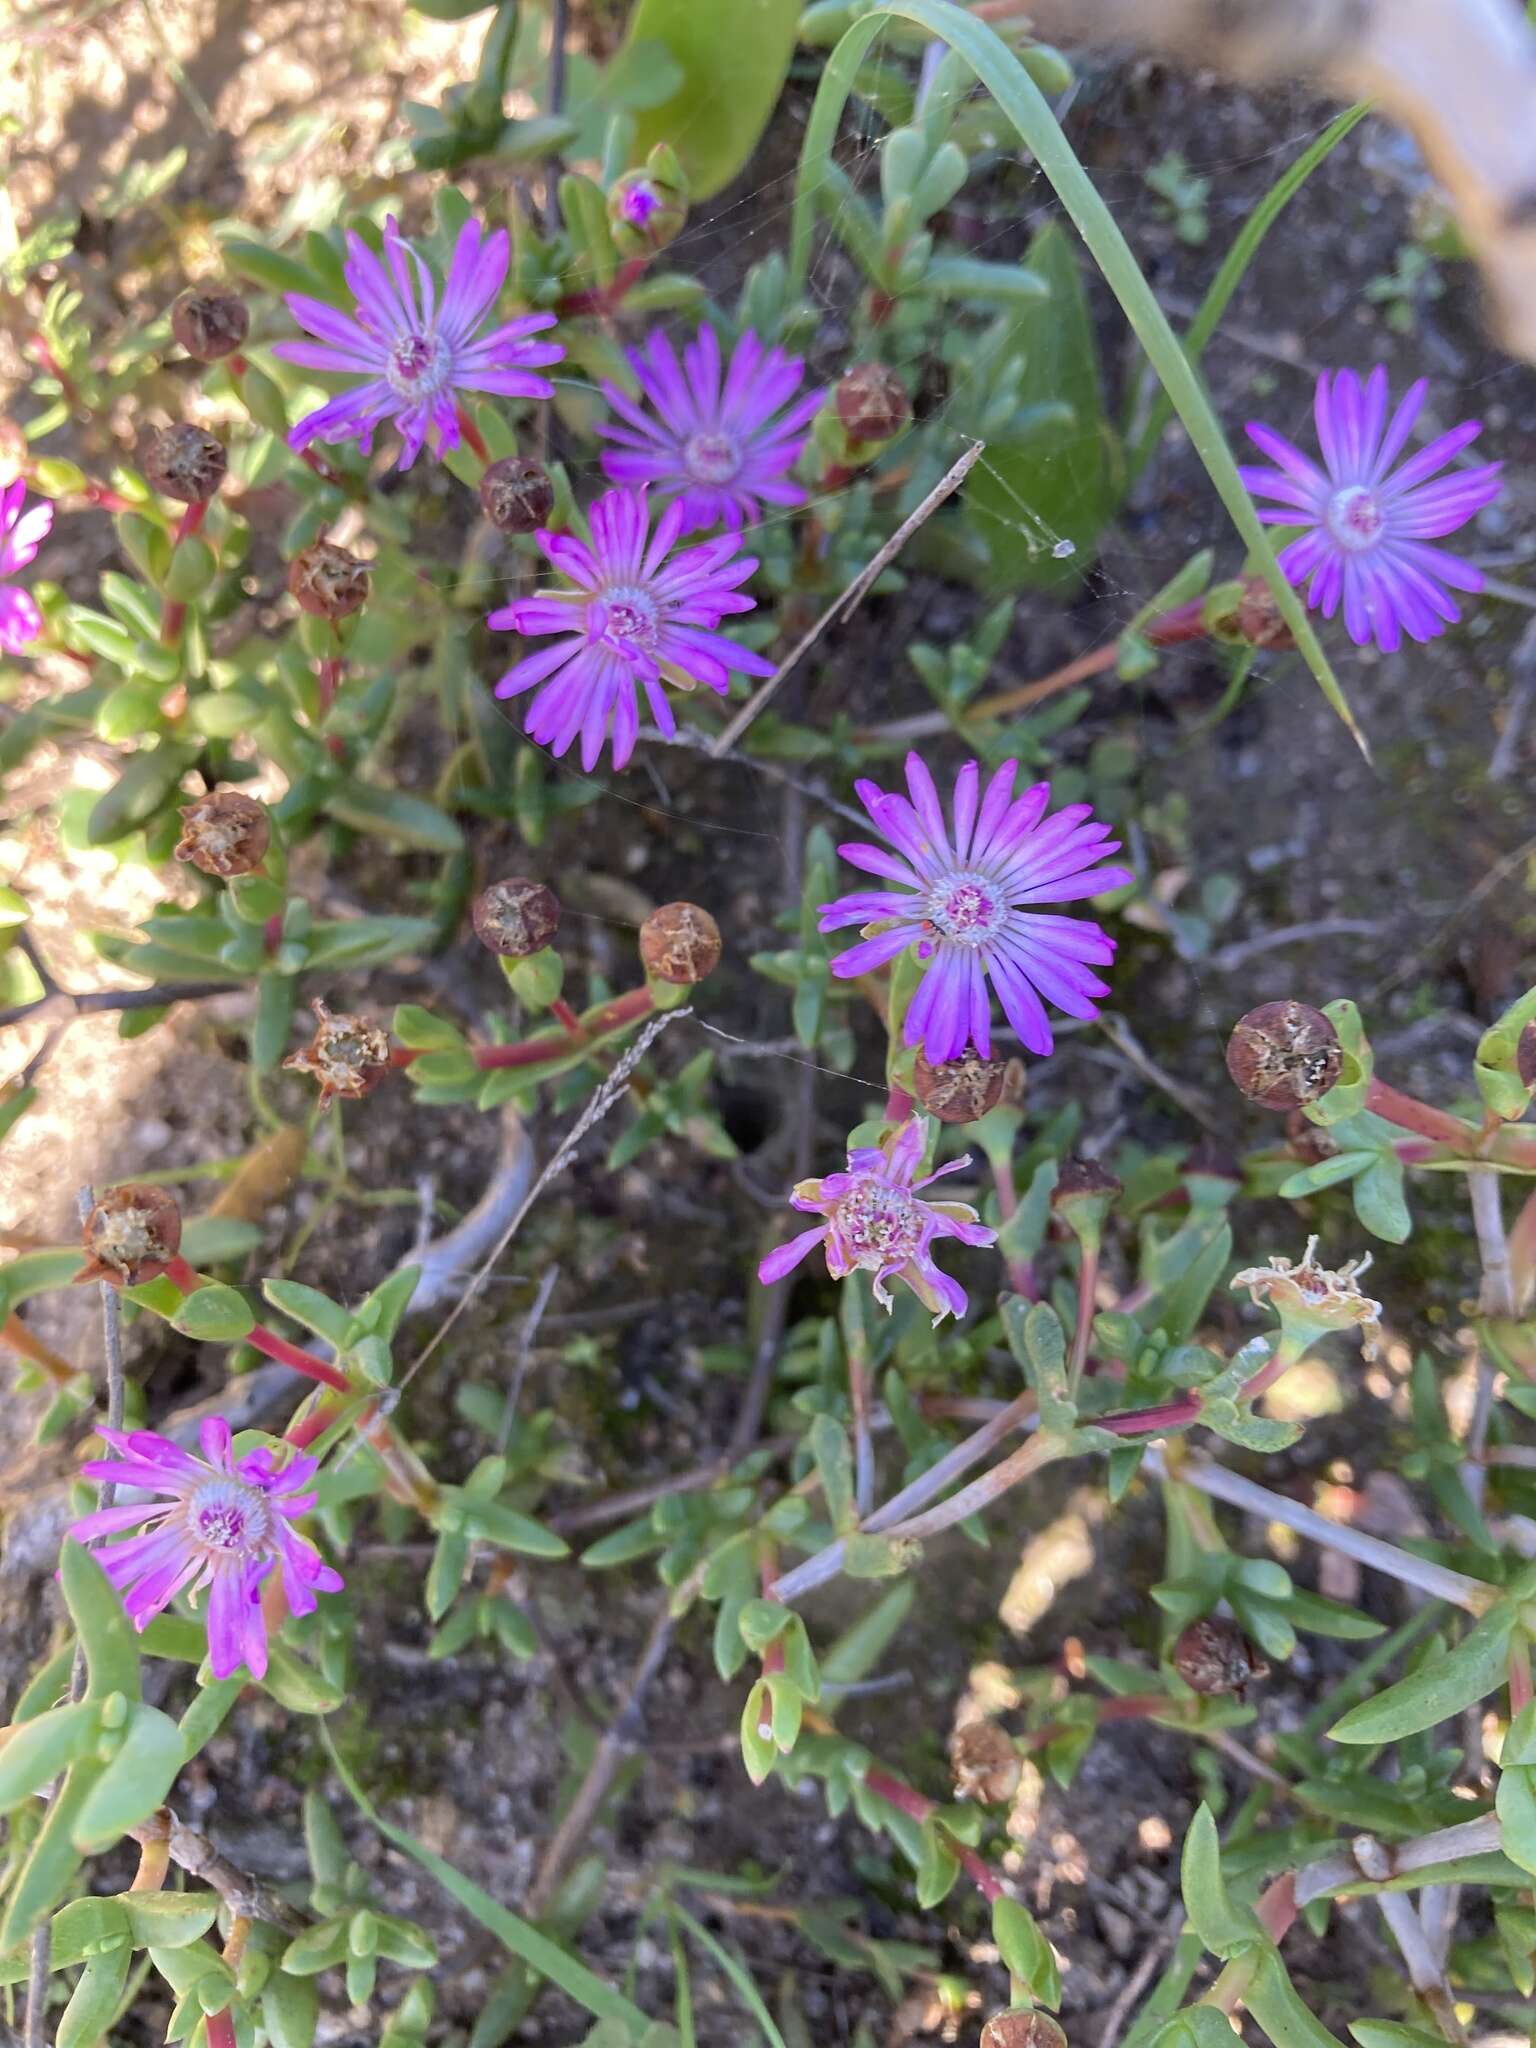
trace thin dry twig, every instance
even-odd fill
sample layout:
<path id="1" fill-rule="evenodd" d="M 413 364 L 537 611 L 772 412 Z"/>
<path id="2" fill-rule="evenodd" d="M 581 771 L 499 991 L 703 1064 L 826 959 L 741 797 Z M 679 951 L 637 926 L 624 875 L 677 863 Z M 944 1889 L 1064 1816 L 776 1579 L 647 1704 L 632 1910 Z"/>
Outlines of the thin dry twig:
<path id="1" fill-rule="evenodd" d="M 847 617 L 906 543 L 960 485 L 984 451 L 985 443 L 979 440 L 971 443 L 964 453 L 807 632 L 773 674 L 718 735 L 709 749 L 711 757 L 718 760 L 726 754 L 766 707 L 786 679 L 835 622 Z"/>

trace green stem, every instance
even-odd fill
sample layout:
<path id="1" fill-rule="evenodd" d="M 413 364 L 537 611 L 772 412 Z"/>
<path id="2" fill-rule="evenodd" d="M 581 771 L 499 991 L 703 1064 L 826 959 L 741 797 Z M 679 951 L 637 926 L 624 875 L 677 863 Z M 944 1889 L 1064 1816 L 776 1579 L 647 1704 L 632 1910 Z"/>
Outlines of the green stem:
<path id="1" fill-rule="evenodd" d="M 892 17 L 907 19 L 948 45 L 968 63 L 1054 188 L 1122 307 L 1257 568 L 1263 574 L 1299 650 L 1329 702 L 1369 760 L 1369 749 L 1299 597 L 1278 567 L 1269 539 L 1244 486 L 1210 399 L 1109 210 L 1054 119 L 1046 99 L 1011 50 L 986 24 L 950 0 L 881 0 L 845 33 L 825 67 L 807 127 L 792 214 L 789 291 L 803 292 L 808 273 L 816 212 L 839 123 L 863 59 Z"/>

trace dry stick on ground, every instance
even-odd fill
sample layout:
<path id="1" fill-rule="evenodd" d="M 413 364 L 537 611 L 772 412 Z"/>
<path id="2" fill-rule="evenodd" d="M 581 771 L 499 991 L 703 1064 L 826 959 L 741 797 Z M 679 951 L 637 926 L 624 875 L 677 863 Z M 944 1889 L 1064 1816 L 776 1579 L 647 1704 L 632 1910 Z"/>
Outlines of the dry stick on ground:
<path id="1" fill-rule="evenodd" d="M 181 1821 L 170 1808 L 163 1808 L 129 1833 L 142 1846 L 163 1845 L 169 1860 L 218 1893 L 233 1917 L 264 1922 L 294 1935 L 310 1924 L 307 1918 L 267 1885 L 231 1864 L 208 1836 Z"/>
<path id="2" fill-rule="evenodd" d="M 1200 67 L 1214 66 L 1242 80 L 1261 84 L 1291 77 L 1310 77 L 1344 101 L 1368 100 L 1412 131 L 1433 171 L 1450 192 L 1463 230 L 1493 292 L 1501 338 L 1511 352 L 1536 359 L 1536 121 L 1536 34 L 1516 0 L 1034 0 L 1028 10 L 1037 33 L 1080 41 L 1122 41 L 1175 52 Z"/>
<path id="3" fill-rule="evenodd" d="M 984 451 L 985 442 L 973 443 L 790 652 L 782 664 L 716 738 L 709 749 L 712 759 L 722 758 L 761 713 L 789 675 L 820 640 L 831 625 L 849 614 L 911 537 L 959 486 Z"/>

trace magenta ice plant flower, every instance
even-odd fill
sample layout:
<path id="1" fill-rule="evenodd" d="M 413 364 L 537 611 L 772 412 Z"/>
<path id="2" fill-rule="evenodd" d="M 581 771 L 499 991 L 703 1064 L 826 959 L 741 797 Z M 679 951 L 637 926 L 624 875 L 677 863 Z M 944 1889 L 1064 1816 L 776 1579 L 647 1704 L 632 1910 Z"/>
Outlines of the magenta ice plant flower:
<path id="1" fill-rule="evenodd" d="M 206 1625 L 213 1676 L 225 1679 L 243 1664 L 254 1678 L 263 1678 L 268 1664 L 267 1632 L 261 1604 L 262 1583 L 276 1566 L 289 1609 L 298 1617 L 315 1610 L 317 1593 L 340 1590 L 343 1579 L 291 1525 L 314 1506 L 316 1495 L 304 1490 L 319 1468 L 314 1458 L 297 1454 L 278 1467 L 265 1446 L 234 1460 L 229 1424 L 211 1417 L 201 1427 L 201 1460 L 154 1431 L 97 1431 L 116 1456 L 83 1464 L 83 1476 L 155 1493 L 163 1498 L 104 1507 L 76 1522 L 69 1533 L 81 1542 L 138 1532 L 95 1552 L 108 1578 L 123 1596 L 126 1613 L 140 1632 L 181 1593 L 207 1594 Z"/>
<path id="2" fill-rule="evenodd" d="M 759 1265 L 759 1280 L 766 1285 L 786 1276 L 816 1245 L 824 1245 L 828 1272 L 838 1280 L 861 1268 L 872 1272 L 874 1298 L 889 1311 L 893 1304 L 886 1281 L 901 1279 L 932 1313 L 935 1324 L 947 1314 L 963 1315 L 968 1302 L 963 1288 L 934 1264 L 931 1247 L 936 1239 L 951 1238 L 982 1248 L 996 1243 L 996 1233 L 980 1224 L 976 1210 L 966 1203 L 920 1200 L 918 1190 L 969 1165 L 968 1154 L 920 1180 L 915 1177 L 926 1147 L 927 1119 L 913 1116 L 900 1127 L 884 1147 L 851 1147 L 846 1171 L 798 1183 L 789 1198 L 794 1209 L 819 1215 L 823 1221 L 770 1253 Z"/>
<path id="3" fill-rule="evenodd" d="M 1364 382 L 1350 369 L 1319 376 L 1313 409 L 1323 467 L 1263 423 L 1249 422 L 1247 435 L 1278 467 L 1245 467 L 1241 473 L 1250 491 L 1273 502 L 1259 512 L 1263 522 L 1307 529 L 1279 552 L 1278 562 L 1291 583 L 1306 587 L 1307 606 L 1331 618 L 1342 604 L 1345 627 L 1354 643 L 1394 651 L 1404 636 L 1428 642 L 1462 617 L 1451 591 L 1477 593 L 1485 583 L 1476 565 L 1429 543 L 1459 529 L 1498 494 L 1502 464 L 1493 462 L 1438 475 L 1481 432 L 1481 421 L 1465 421 L 1398 463 L 1427 394 L 1426 380 L 1415 381 L 1388 420 L 1388 373 L 1378 365 Z"/>
<path id="4" fill-rule="evenodd" d="M 957 1058 L 971 1043 L 984 1058 L 991 1054 L 989 979 L 1014 1030 L 1028 1051 L 1047 1054 L 1054 1044 L 1042 997 L 1075 1018 L 1096 1017 L 1095 1000 L 1109 990 L 1091 969 L 1111 962 L 1116 944 L 1096 922 L 1045 914 L 1035 906 L 1083 899 L 1123 886 L 1133 879 L 1129 869 L 1101 863 L 1119 847 L 1086 804 L 1069 805 L 1047 819 L 1050 783 L 1040 782 L 1014 797 L 1017 762 L 1004 762 L 981 792 L 979 763 L 966 763 L 956 779 L 949 832 L 930 771 L 915 752 L 905 761 L 909 799 L 862 779 L 855 785 L 860 800 L 894 853 L 864 842 L 844 843 L 838 850 L 849 863 L 894 885 L 893 891 L 857 891 L 820 908 L 820 929 L 826 934 L 855 924 L 867 928 L 861 942 L 831 961 L 833 973 L 844 979 L 871 972 L 913 946 L 927 967 L 905 1013 L 904 1038 L 935 1063 Z"/>
<path id="5" fill-rule="evenodd" d="M 285 295 L 290 314 L 316 340 L 278 343 L 273 353 L 306 368 L 355 378 L 356 384 L 306 416 L 289 434 L 290 445 L 301 451 L 312 441 L 358 440 L 367 454 L 378 425 L 394 420 L 402 440 L 399 467 L 409 468 L 425 442 L 439 458 L 461 442 L 457 399 L 465 392 L 548 399 L 554 387 L 536 372 L 564 356 L 561 345 L 531 338 L 556 324 L 552 312 L 529 314 L 480 332 L 506 276 L 510 237 L 500 228 L 487 236 L 473 218 L 460 231 L 441 298 L 428 265 L 390 217 L 386 222 L 382 260 L 356 233 L 348 233 L 345 275 L 355 299 L 355 314 L 347 314 L 302 293 Z"/>
<path id="6" fill-rule="evenodd" d="M 53 524 L 54 508 L 50 501 L 40 501 L 24 512 L 25 480 L 19 477 L 0 491 L 0 652 L 17 655 L 41 632 L 42 617 L 32 593 L 10 581 L 18 572 L 30 566 Z"/>
<path id="7" fill-rule="evenodd" d="M 550 562 L 574 585 L 516 601 L 488 616 L 489 626 L 530 636 L 559 635 L 552 643 L 524 656 L 494 686 L 501 699 L 538 688 L 524 725 L 529 736 L 562 756 L 580 734 L 582 767 L 592 770 L 611 727 L 614 769 L 625 767 L 636 741 L 641 690 L 655 723 L 669 736 L 676 730 L 664 683 L 690 688 L 701 683 L 724 695 L 732 671 L 766 677 L 774 665 L 715 631 L 722 617 L 755 609 L 755 601 L 738 590 L 758 566 L 755 557 L 739 555 L 740 536 L 733 532 L 673 554 L 685 521 L 676 501 L 662 512 L 652 533 L 645 490 L 616 489 L 600 496 L 589 512 L 590 544 L 566 533 L 539 530 L 534 537 Z"/>
<path id="8" fill-rule="evenodd" d="M 669 338 L 658 330 L 625 354 L 646 404 L 638 404 L 611 381 L 601 387 L 618 420 L 599 423 L 598 432 L 616 445 L 601 456 L 605 474 L 618 484 L 652 484 L 659 497 L 676 498 L 683 510 L 684 532 L 719 525 L 735 528 L 760 520 L 764 505 L 791 506 L 804 503 L 805 492 L 787 478 L 805 444 L 809 422 L 823 401 L 820 389 L 795 398 L 804 378 L 804 363 L 760 342 L 751 330 L 741 336 L 726 367 L 715 329 L 705 324 L 678 357 Z"/>

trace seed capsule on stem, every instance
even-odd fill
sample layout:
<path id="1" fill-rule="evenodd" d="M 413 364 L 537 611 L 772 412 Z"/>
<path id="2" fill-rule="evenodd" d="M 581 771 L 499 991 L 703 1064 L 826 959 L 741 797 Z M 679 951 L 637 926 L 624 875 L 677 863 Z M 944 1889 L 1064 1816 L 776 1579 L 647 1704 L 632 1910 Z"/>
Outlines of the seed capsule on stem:
<path id="1" fill-rule="evenodd" d="M 1003 1804 L 1013 1799 L 1022 1778 L 1022 1761 L 1015 1743 L 994 1721 L 980 1720 L 958 1727 L 951 1739 L 949 1750 L 957 1799 L 977 1801 L 988 1804 Z"/>
<path id="2" fill-rule="evenodd" d="M 513 455 L 491 463 L 482 476 L 478 487 L 481 507 L 489 523 L 500 532 L 529 534 L 546 525 L 557 501 L 554 484 L 545 466 L 530 456 Z"/>
<path id="3" fill-rule="evenodd" d="M 332 1013 L 321 998 L 311 1002 L 318 1028 L 310 1043 L 284 1060 L 284 1068 L 310 1075 L 320 1083 L 320 1107 L 324 1110 L 335 1097 L 358 1099 L 370 1093 L 391 1069 L 388 1033 L 359 1016 L 347 1013 Z"/>
<path id="4" fill-rule="evenodd" d="M 493 883 L 475 897 L 471 910 L 472 925 L 478 940 L 496 955 L 510 959 L 528 958 L 548 947 L 560 924 L 560 904 L 554 892 L 544 884 L 530 878 L 516 877 Z"/>
<path id="5" fill-rule="evenodd" d="M 995 2015 L 986 2022 L 980 2038 L 980 2048 L 1068 2048 L 1067 2036 L 1055 2020 L 1041 2011 L 1017 2009 Z"/>
<path id="6" fill-rule="evenodd" d="M 181 810 L 182 835 L 173 852 L 176 860 L 190 863 L 204 874 L 225 879 L 251 874 L 262 865 L 271 841 L 271 821 L 265 805 L 235 790 L 216 790 Z"/>
<path id="7" fill-rule="evenodd" d="M 880 442 L 892 439 L 910 423 L 912 416 L 911 402 L 901 378 L 891 368 L 879 363 L 857 363 L 846 369 L 835 388 L 834 405 L 840 423 L 852 442 Z"/>
<path id="8" fill-rule="evenodd" d="M 187 354 L 200 361 L 212 362 L 234 354 L 243 346 L 249 330 L 250 316 L 244 301 L 232 293 L 189 290 L 176 301 L 171 314 L 171 327 L 174 338 Z"/>
<path id="9" fill-rule="evenodd" d="M 1234 1620 L 1213 1614 L 1196 1620 L 1184 1629 L 1173 1648 L 1172 1662 L 1179 1675 L 1192 1690 L 1203 1696 L 1235 1695 L 1241 1700 L 1248 1685 L 1269 1676 L 1269 1667 Z"/>
<path id="10" fill-rule="evenodd" d="M 648 976 L 676 986 L 694 985 L 706 978 L 718 964 L 723 946 L 718 926 L 710 914 L 698 906 L 680 901 L 659 907 L 642 924 L 639 942 L 641 957 Z"/>
<path id="11" fill-rule="evenodd" d="M 1230 1077 L 1245 1096 L 1263 1107 L 1281 1111 L 1298 1108 L 1319 1099 L 1335 1085 L 1342 1067 L 1342 1049 L 1333 1025 L 1320 1011 L 1292 1000 L 1264 1004 L 1245 1014 L 1233 1028 L 1225 1053 Z"/>
<path id="12" fill-rule="evenodd" d="M 913 1095 L 921 1105 L 943 1123 L 962 1124 L 977 1121 L 1000 1103 L 1015 1080 L 1021 1093 L 1023 1073 L 1021 1062 L 998 1059 L 983 1059 L 971 1047 L 959 1058 L 933 1064 L 919 1051 L 914 1064 Z"/>
<path id="13" fill-rule="evenodd" d="M 288 565 L 288 590 L 304 613 L 335 621 L 358 612 L 369 598 L 371 583 L 368 568 L 359 557 L 330 540 L 318 540 L 300 551 Z"/>
<path id="14" fill-rule="evenodd" d="M 222 443 L 212 434 L 190 422 L 163 428 L 151 435 L 140 453 L 140 465 L 147 482 L 163 495 L 189 505 L 204 504 L 217 494 L 227 475 L 228 458 Z"/>
<path id="15" fill-rule="evenodd" d="M 160 1276 L 177 1256 L 183 1232 L 179 1208 L 172 1195 L 157 1186 L 128 1183 L 108 1191 L 97 1200 L 82 1229 L 86 1263 L 77 1277 L 78 1282 L 98 1280 L 116 1286 L 137 1286 Z"/>

